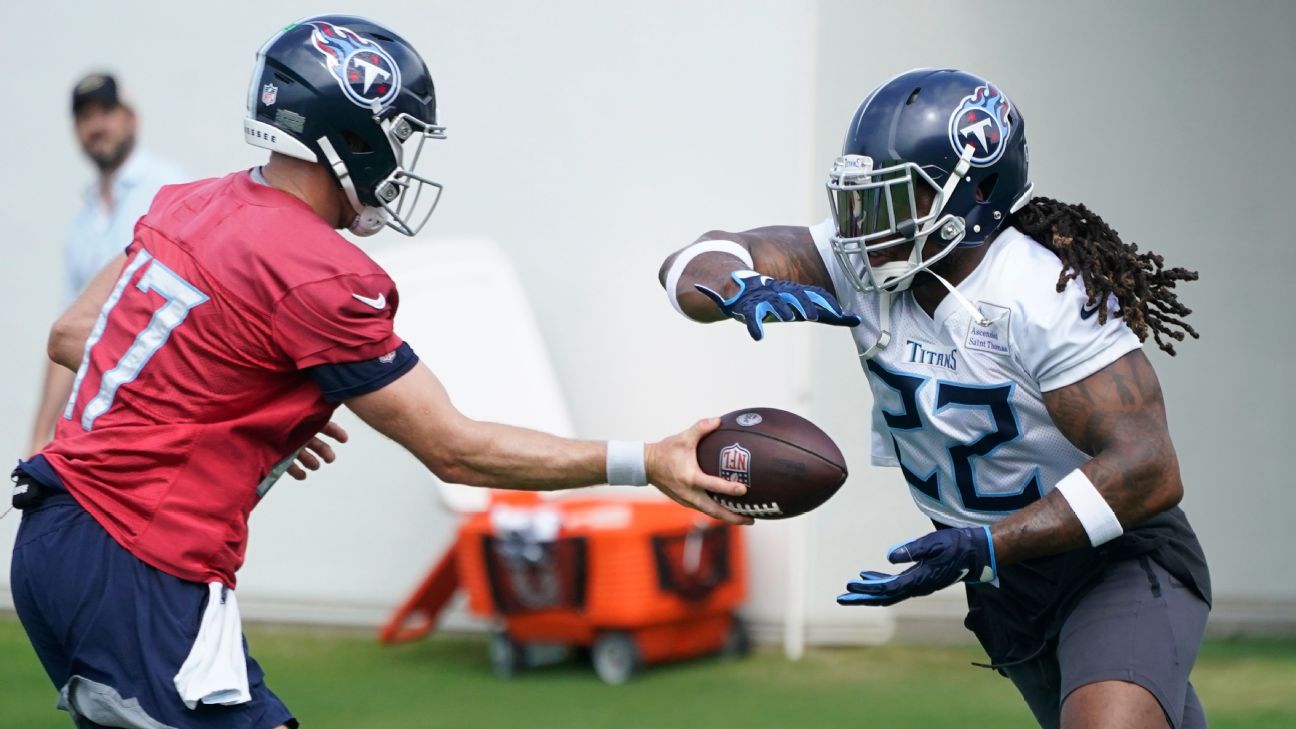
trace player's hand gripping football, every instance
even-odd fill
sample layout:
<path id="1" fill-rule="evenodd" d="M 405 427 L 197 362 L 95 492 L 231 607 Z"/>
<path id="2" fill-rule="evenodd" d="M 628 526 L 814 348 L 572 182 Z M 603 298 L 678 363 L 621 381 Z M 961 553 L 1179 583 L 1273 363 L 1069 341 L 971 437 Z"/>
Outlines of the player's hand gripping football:
<path id="1" fill-rule="evenodd" d="M 809 321 L 833 325 L 851 327 L 858 326 L 861 321 L 857 315 L 843 310 L 832 294 L 820 287 L 771 278 L 750 270 L 739 270 L 729 274 L 739 287 L 738 292 L 726 299 L 717 292 L 697 283 L 695 288 L 712 300 L 726 316 L 745 323 L 752 338 L 758 341 L 764 337 L 763 322 Z"/>
<path id="2" fill-rule="evenodd" d="M 341 426 L 333 422 L 329 422 L 323 429 L 300 449 L 294 461 L 287 470 L 288 475 L 299 481 L 307 478 L 307 470 L 314 471 L 319 469 L 323 463 L 333 463 L 336 459 L 336 455 L 332 447 L 319 436 L 327 436 L 340 444 L 347 442 L 349 436 Z"/>
<path id="3" fill-rule="evenodd" d="M 895 575 L 872 571 L 860 572 L 860 579 L 848 582 L 847 593 L 838 596 L 837 603 L 844 605 L 892 605 L 908 598 L 927 595 L 957 582 L 986 583 L 998 579 L 992 538 L 987 527 L 971 527 L 958 529 L 942 529 L 894 548 L 888 554 L 888 560 L 894 564 L 917 562 L 913 567 Z"/>
<path id="4" fill-rule="evenodd" d="M 645 462 L 648 480 L 674 501 L 702 512 L 716 519 L 738 525 L 753 524 L 753 518 L 737 514 L 718 505 L 706 491 L 738 497 L 746 492 L 747 485 L 705 474 L 697 462 L 698 441 L 721 425 L 719 418 L 708 418 L 698 422 L 685 431 L 645 446 Z"/>

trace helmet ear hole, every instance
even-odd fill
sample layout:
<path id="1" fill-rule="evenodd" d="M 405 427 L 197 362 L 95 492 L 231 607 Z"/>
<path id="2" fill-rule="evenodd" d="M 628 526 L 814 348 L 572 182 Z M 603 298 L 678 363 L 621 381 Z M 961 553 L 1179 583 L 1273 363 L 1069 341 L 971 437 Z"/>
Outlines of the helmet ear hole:
<path id="1" fill-rule="evenodd" d="M 366 154 L 370 153 L 374 150 L 364 139 L 354 132 L 349 130 L 346 130 L 341 133 L 344 141 L 349 152 L 356 154 Z"/>
<path id="2" fill-rule="evenodd" d="M 998 173 L 992 173 L 982 180 L 975 189 L 975 198 L 977 203 L 982 203 L 990 199 L 997 184 L 999 176 Z"/>

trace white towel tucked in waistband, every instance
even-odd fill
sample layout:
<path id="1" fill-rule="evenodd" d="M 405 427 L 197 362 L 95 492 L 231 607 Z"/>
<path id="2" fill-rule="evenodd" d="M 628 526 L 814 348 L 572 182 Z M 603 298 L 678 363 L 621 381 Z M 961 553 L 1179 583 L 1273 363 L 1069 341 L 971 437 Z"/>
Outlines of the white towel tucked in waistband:
<path id="1" fill-rule="evenodd" d="M 245 703 L 251 700 L 248 683 L 246 655 L 243 647 L 241 621 L 235 593 L 219 582 L 208 583 L 209 599 L 201 620 L 200 628 L 190 653 L 174 679 L 174 685 L 188 709 L 194 709 L 198 703 L 228 705 Z"/>

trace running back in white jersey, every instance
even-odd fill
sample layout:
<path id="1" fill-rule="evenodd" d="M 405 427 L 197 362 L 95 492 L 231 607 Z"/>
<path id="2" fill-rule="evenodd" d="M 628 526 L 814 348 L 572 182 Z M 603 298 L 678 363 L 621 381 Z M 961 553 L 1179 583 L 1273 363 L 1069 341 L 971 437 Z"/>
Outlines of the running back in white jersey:
<path id="1" fill-rule="evenodd" d="M 1055 483 L 1090 457 L 1072 445 L 1054 425 L 1044 405 L 1042 393 L 1076 383 L 1142 345 L 1121 318 L 1111 316 L 1100 326 L 1096 305 L 1088 308 L 1082 281 L 1075 279 L 1060 293 L 1055 289 L 1062 263 L 1052 252 L 1014 228 L 1006 227 L 991 243 L 984 259 L 957 288 L 992 324 L 982 327 L 953 296 L 946 296 L 930 318 L 908 291 L 893 297 L 890 344 L 870 360 L 862 360 L 874 397 L 872 420 L 872 460 L 875 465 L 900 467 L 918 507 L 936 522 L 956 527 L 987 525 L 1049 493 Z M 853 332 L 860 353 L 873 346 L 879 335 L 879 295 L 859 293 L 847 280 L 829 245 L 834 226 L 830 219 L 810 230 L 830 273 L 839 302 L 864 320 Z"/>

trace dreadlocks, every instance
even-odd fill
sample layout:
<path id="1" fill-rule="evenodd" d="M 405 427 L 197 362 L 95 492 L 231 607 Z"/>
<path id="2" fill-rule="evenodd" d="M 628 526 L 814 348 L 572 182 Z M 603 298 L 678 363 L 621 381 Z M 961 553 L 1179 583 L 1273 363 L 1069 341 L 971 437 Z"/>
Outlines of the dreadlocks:
<path id="1" fill-rule="evenodd" d="M 1050 198 L 1038 197 L 1012 216 L 1011 224 L 1059 256 L 1063 265 L 1057 284 L 1057 291 L 1062 292 L 1071 280 L 1081 276 L 1091 307 L 1114 295 L 1119 305 L 1115 316 L 1121 316 L 1141 341 L 1145 341 L 1150 330 L 1159 347 L 1172 356 L 1176 353 L 1170 340 L 1183 341 L 1185 334 L 1200 338 L 1194 328 L 1183 320 L 1192 311 L 1179 302 L 1174 290 L 1177 281 L 1197 281 L 1199 273 L 1181 268 L 1164 269 L 1163 257 L 1149 251 L 1140 252 L 1135 244 L 1125 243 L 1113 229 L 1083 204 L 1066 204 Z M 1099 323 L 1106 323 L 1108 309 L 1101 305 L 1098 309 Z"/>

